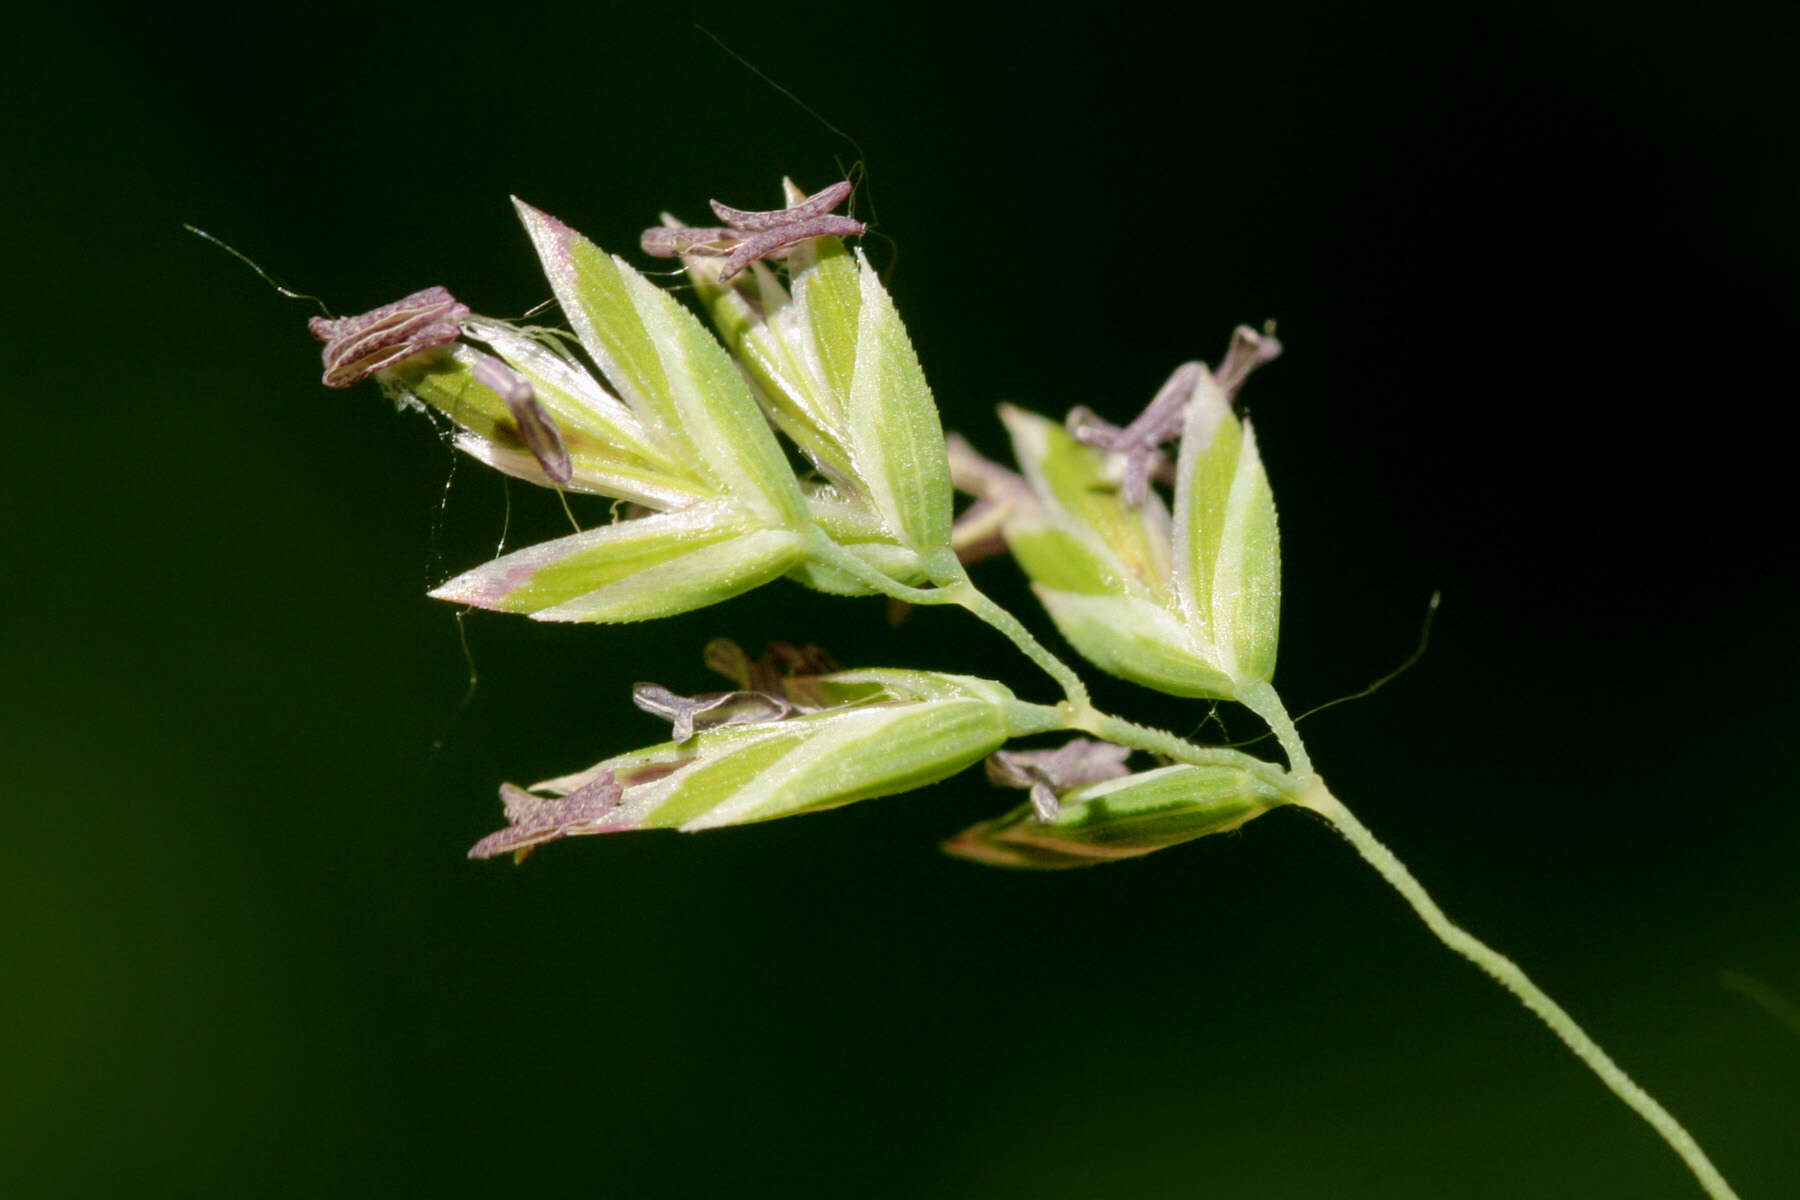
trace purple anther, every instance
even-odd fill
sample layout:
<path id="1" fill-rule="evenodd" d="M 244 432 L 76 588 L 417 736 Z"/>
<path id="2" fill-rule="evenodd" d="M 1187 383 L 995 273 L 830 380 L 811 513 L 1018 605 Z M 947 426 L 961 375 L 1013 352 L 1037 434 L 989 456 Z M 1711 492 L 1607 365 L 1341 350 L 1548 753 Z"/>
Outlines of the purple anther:
<path id="1" fill-rule="evenodd" d="M 763 681 L 757 677 L 758 664 L 750 658 L 740 645 L 728 638 L 715 638 L 708 642 L 703 651 L 704 662 L 709 668 L 732 682 L 741 690 L 764 690 Z"/>
<path id="2" fill-rule="evenodd" d="M 719 281 L 726 283 L 753 263 L 766 258 L 781 258 L 801 243 L 821 237 L 847 237 L 865 233 L 866 225 L 849 217 L 828 215 L 849 197 L 854 187 L 844 180 L 783 209 L 760 212 L 740 210 L 712 201 L 712 208 L 727 227 L 663 226 L 645 230 L 640 241 L 645 252 L 656 257 L 701 256 L 727 256 Z"/>
<path id="3" fill-rule="evenodd" d="M 717 638 L 708 643 L 704 651 L 704 661 L 709 668 L 735 683 L 740 691 L 780 695 L 791 681 L 824 675 L 838 669 L 828 654 L 816 645 L 781 641 L 769 644 L 760 659 L 752 660 L 740 646 L 729 639 Z"/>
<path id="4" fill-rule="evenodd" d="M 788 251 L 803 242 L 822 237 L 844 237 L 860 235 L 866 230 L 865 224 L 843 216 L 825 215 L 775 227 L 768 230 L 750 234 L 731 251 L 720 274 L 720 282 L 727 282 L 754 262 L 771 257 L 785 257 Z"/>
<path id="5" fill-rule="evenodd" d="M 1032 806 L 1040 821 L 1051 821 L 1060 811 L 1059 794 L 1075 788 L 1130 774 L 1125 762 L 1131 752 L 1130 748 L 1085 738 L 1077 738 L 1054 750 L 1030 751 L 1000 751 L 987 758 L 986 769 L 990 781 L 1001 786 L 1029 788 Z"/>
<path id="6" fill-rule="evenodd" d="M 818 676 L 838 670 L 838 666 L 827 652 L 818 645 L 810 643 L 802 644 L 785 641 L 769 643 L 758 665 L 760 673 L 772 682 L 763 690 L 771 690 L 783 679 Z"/>
<path id="7" fill-rule="evenodd" d="M 645 253 L 654 257 L 671 258 L 687 255 L 722 256 L 729 254 L 741 237 L 735 230 L 724 228 L 675 226 L 657 226 L 645 230 L 641 236 L 641 247 Z"/>
<path id="8" fill-rule="evenodd" d="M 537 398 L 533 386 L 515 371 L 497 358 L 482 354 L 471 369 L 471 375 L 476 381 L 499 395 L 513 419 L 525 444 L 550 479 L 560 485 L 568 484 L 572 477 L 572 463 L 560 432 L 548 412 Z"/>
<path id="9" fill-rule="evenodd" d="M 691 697 L 683 696 L 654 683 L 638 683 L 633 690 L 633 702 L 640 709 L 672 721 L 672 741 L 678 744 L 688 741 L 698 732 L 725 726 L 761 723 L 783 719 L 795 712 L 793 704 L 783 697 L 760 691 L 740 691 L 724 693 L 705 693 Z"/>
<path id="10" fill-rule="evenodd" d="M 500 792 L 508 827 L 479 840 L 468 852 L 469 857 L 485 859 L 511 852 L 521 858 L 534 847 L 566 836 L 607 831 L 610 819 L 621 803 L 623 791 L 609 769 L 562 797 L 544 797 L 509 784 L 501 786 Z"/>
<path id="11" fill-rule="evenodd" d="M 307 325 L 315 337 L 326 343 L 323 353 L 325 386 L 345 388 L 419 353 L 457 340 L 462 322 L 471 312 L 442 286 L 434 286 L 361 314 L 337 318 L 313 317 Z"/>
<path id="12" fill-rule="evenodd" d="M 1135 507 L 1147 499 L 1149 482 L 1167 460 L 1160 449 L 1163 443 L 1179 435 L 1184 427 L 1186 407 L 1206 368 L 1203 363 L 1189 361 L 1174 371 L 1142 413 L 1123 429 L 1105 422 L 1084 406 L 1071 410 L 1066 424 L 1070 432 L 1084 444 L 1126 456 L 1122 493 L 1127 503 Z"/>
<path id="13" fill-rule="evenodd" d="M 1284 351 L 1281 342 L 1273 335 L 1273 322 L 1260 333 L 1243 324 L 1235 328 L 1223 362 L 1213 374 L 1215 380 L 1228 399 L 1232 398 L 1248 377 L 1259 367 L 1277 358 Z"/>
<path id="14" fill-rule="evenodd" d="M 709 202 L 717 217 L 733 229 L 745 232 L 762 232 L 827 214 L 834 210 L 850 196 L 854 186 L 848 181 L 840 181 L 787 208 L 767 211 L 749 211 L 732 208 L 716 200 Z"/>
<path id="15" fill-rule="evenodd" d="M 976 502 L 958 516 L 952 526 L 951 543 L 961 562 L 968 564 L 1005 553 L 1007 549 L 1004 534 L 1005 525 L 1015 516 L 1034 507 L 1037 503 L 1035 495 L 1025 479 L 1011 470 L 984 457 L 958 433 L 946 434 L 945 441 L 952 485 L 958 490 L 977 497 Z"/>

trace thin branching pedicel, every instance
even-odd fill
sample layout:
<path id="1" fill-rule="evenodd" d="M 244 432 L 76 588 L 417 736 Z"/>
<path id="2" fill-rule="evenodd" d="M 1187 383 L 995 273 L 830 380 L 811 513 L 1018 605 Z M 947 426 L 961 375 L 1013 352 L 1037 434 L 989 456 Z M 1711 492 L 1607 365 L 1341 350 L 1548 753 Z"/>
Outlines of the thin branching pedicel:
<path id="1" fill-rule="evenodd" d="M 1232 404 L 1246 377 L 1282 349 L 1271 333 L 1240 326 L 1216 372 L 1195 361 L 1177 368 L 1140 416 L 1121 428 L 1080 407 L 1061 421 L 1008 405 L 1000 410 L 1019 470 L 999 466 L 944 430 L 917 355 L 878 273 L 841 239 L 864 232 L 861 222 L 831 213 L 851 195 L 846 181 L 809 196 L 788 181 L 788 207 L 758 213 L 712 204 L 721 227 L 666 225 L 643 234 L 644 252 L 680 263 L 718 338 L 670 293 L 544 211 L 517 205 L 582 356 L 543 333 L 477 317 L 440 287 L 357 316 L 313 321 L 332 388 L 372 377 L 401 406 L 434 407 L 457 425 L 456 447 L 501 471 L 544 487 L 624 501 L 614 522 L 516 550 L 445 581 L 432 596 L 545 621 L 631 623 L 696 610 L 766 585 L 962 608 L 1006 637 L 1059 686 L 1060 698 L 1038 704 L 983 676 L 897 668 L 839 668 L 815 648 L 778 642 L 758 660 L 723 639 L 707 645 L 705 659 L 735 690 L 687 695 L 661 684 L 639 683 L 631 699 L 671 722 L 671 738 L 501 795 L 507 826 L 476 843 L 470 856 L 523 855 L 554 839 L 652 829 L 695 831 L 767 821 L 917 789 L 985 762 L 991 781 L 1030 796 L 946 840 L 943 850 L 967 861 L 1016 870 L 1063 870 L 1123 861 L 1231 830 L 1289 805 L 1323 816 L 1401 895 L 1439 939 L 1511 991 L 1676 1152 L 1713 1200 L 1735 1195 L 1689 1134 L 1511 961 L 1450 921 L 1406 868 L 1323 783 L 1274 684 L 1282 582 L 1274 496 L 1252 425 Z M 1286 765 L 1101 712 L 1079 674 L 977 586 L 965 564 L 1004 553 L 1020 567 L 1057 631 L 1092 666 L 1161 695 L 1156 712 L 1186 701 L 1241 703 L 1271 727 Z M 1052 749 L 1023 739 L 1084 733 Z M 953 487 L 977 498 L 957 516 Z"/>

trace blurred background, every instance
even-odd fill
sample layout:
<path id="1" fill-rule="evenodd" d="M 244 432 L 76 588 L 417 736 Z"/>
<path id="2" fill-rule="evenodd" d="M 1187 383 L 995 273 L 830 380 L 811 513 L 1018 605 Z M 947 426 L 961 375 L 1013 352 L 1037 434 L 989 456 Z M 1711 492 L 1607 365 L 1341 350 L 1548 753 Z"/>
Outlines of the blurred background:
<path id="1" fill-rule="evenodd" d="M 1582 4 L 1197 6 L 1173 22 L 1109 5 L 1002 16 L 962 7 L 283 6 L 207 22 L 166 6 L 53 6 L 8 34 L 4 340 L 14 442 L 0 517 L 14 599 L 1 625 L 9 862 L 0 877 L 0 1149 L 13 1196 L 451 1195 L 744 1196 L 1684 1197 L 1700 1194 L 1674 1156 L 1510 999 L 1439 945 L 1348 847 L 1296 812 L 1130 864 L 1041 877 L 988 871 L 940 856 L 938 840 L 1013 803 L 972 774 L 909 797 L 697 837 L 657 834 L 559 843 L 519 868 L 462 857 L 499 819 L 496 784 L 551 776 L 663 736 L 627 699 L 639 678 L 701 691 L 707 638 L 818 640 L 846 663 L 991 671 L 1038 699 L 1042 681 L 999 639 L 944 611 L 890 629 L 880 602 L 830 600 L 786 585 L 647 628 L 571 628 L 455 611 L 423 594 L 450 574 L 567 527 L 553 496 L 502 483 L 363 387 L 327 392 L 300 304 L 181 228 L 197 224 L 346 313 L 440 282 L 484 313 L 519 314 L 549 294 L 505 198 L 514 192 L 619 250 L 662 210 L 774 206 L 784 172 L 815 188 L 863 162 L 859 209 L 950 425 L 1002 455 L 996 401 L 1129 418 L 1183 358 L 1217 358 L 1234 323 L 1276 318 L 1290 353 L 1246 389 L 1282 513 L 1287 584 L 1280 689 L 1297 710 L 1359 690 L 1409 653 L 1433 589 L 1445 597 L 1427 657 L 1383 692 L 1304 724 L 1323 773 L 1463 923 L 1515 958 L 1691 1129 L 1746 1198 L 1800 1192 L 1800 933 L 1791 444 L 1800 224 L 1791 6 L 1661 6 Z M 1128 715 L 1193 730 L 1205 709 L 1108 683 L 1100 698 Z M 1042 628 L 1030 594 L 1001 562 L 980 578 Z"/>

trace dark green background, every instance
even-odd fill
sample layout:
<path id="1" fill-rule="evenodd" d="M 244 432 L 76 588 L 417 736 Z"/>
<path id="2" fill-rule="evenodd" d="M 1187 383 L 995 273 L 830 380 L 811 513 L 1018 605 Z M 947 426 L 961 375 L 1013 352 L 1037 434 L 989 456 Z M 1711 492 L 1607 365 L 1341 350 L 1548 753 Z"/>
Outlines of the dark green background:
<path id="1" fill-rule="evenodd" d="M 1737 970 L 1800 1002 L 1792 420 L 1800 223 L 1791 7 L 1534 4 L 1492 6 L 1202 6 L 1173 23 L 1127 10 L 819 9 L 288 6 L 218 19 L 60 4 L 8 33 L 6 179 L 5 820 L 0 929 L 0 1190 L 20 1196 L 456 1195 L 998 1197 L 1680 1197 L 1698 1195 L 1675 1158 L 1509 999 L 1433 942 L 1389 890 L 1323 827 L 1293 812 L 1138 863 L 1043 878 L 986 871 L 939 856 L 936 840 L 1010 802 L 972 775 L 907 798 L 693 838 L 656 834 L 558 845 L 518 870 L 461 857 L 498 819 L 495 784 L 559 773 L 658 736 L 626 692 L 641 677 L 698 690 L 707 637 L 819 639 L 847 662 L 994 671 L 1037 696 L 1034 673 L 997 639 L 943 612 L 890 631 L 880 607 L 773 586 L 732 605 L 641 628 L 560 628 L 477 614 L 465 626 L 481 682 L 471 702 L 455 616 L 424 589 L 494 552 L 510 492 L 365 387 L 328 393 L 298 305 L 179 227 L 200 224 L 343 312 L 439 282 L 487 313 L 519 313 L 547 294 L 505 199 L 513 191 L 619 249 L 661 210 L 773 203 L 782 172 L 817 187 L 859 153 L 693 30 L 694 16 L 861 142 L 871 236 L 950 424 L 1000 453 L 995 401 L 1129 416 L 1182 358 L 1216 356 L 1233 322 L 1277 317 L 1291 353 L 1247 392 L 1283 513 L 1287 583 L 1281 688 L 1297 709 L 1358 689 L 1406 654 L 1432 588 L 1446 597 L 1430 656 L 1390 690 L 1305 725 L 1323 772 L 1461 920 L 1519 960 L 1690 1127 L 1748 1199 L 1800 1192 L 1800 1035 L 1720 981 Z M 553 499 L 513 486 L 509 546 L 562 529 Z M 1192 729 L 1202 709 L 1108 685 L 1102 698 L 1134 716 Z M 1042 622 L 1005 564 L 994 565 L 994 593 Z"/>

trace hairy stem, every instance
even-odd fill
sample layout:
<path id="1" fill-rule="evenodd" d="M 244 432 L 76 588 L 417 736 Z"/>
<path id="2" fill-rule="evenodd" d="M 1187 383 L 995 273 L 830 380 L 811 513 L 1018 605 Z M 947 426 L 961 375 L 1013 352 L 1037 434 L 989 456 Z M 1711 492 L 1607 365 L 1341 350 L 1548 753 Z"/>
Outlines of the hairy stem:
<path id="1" fill-rule="evenodd" d="M 1452 922 L 1402 862 L 1311 772 L 1311 763 L 1293 722 L 1273 689 L 1264 683 L 1246 690 L 1239 700 L 1262 716 L 1280 741 L 1304 787 L 1297 802 L 1326 818 L 1367 862 L 1400 893 L 1436 937 L 1450 949 L 1469 960 L 1514 995 L 1556 1035 L 1622 1101 L 1650 1125 L 1687 1165 L 1712 1200 L 1737 1200 L 1736 1195 L 1685 1128 L 1606 1054 L 1570 1015 L 1537 986 L 1514 962 Z"/>
<path id="2" fill-rule="evenodd" d="M 1310 757 L 1299 736 L 1296 726 L 1276 692 L 1268 682 L 1262 681 L 1242 686 L 1238 690 L 1237 700 L 1261 717 L 1273 733 L 1288 758 L 1291 772 L 1296 776 L 1303 777 L 1314 773 Z"/>
<path id="3" fill-rule="evenodd" d="M 1008 638 L 1017 648 L 1054 679 L 1062 689 L 1069 703 L 1077 709 L 1090 708 L 1089 694 L 1084 683 L 1074 670 L 1043 646 L 1017 618 L 982 592 L 966 577 L 945 587 L 945 591 L 957 594 L 954 602 Z"/>
<path id="4" fill-rule="evenodd" d="M 957 565 L 940 573 L 936 589 L 919 589 L 898 583 L 832 543 L 822 556 L 879 592 L 915 603 L 959 605 L 1007 637 L 1065 690 L 1065 727 L 1194 765 L 1230 765 L 1269 780 L 1304 806 L 1326 818 L 1376 871 L 1403 896 L 1435 936 L 1448 948 L 1468 959 L 1518 998 L 1535 1015 L 1630 1108 L 1644 1119 L 1687 1165 L 1712 1200 L 1739 1200 L 1687 1130 L 1611 1059 L 1565 1010 L 1550 999 L 1514 962 L 1451 922 L 1414 876 L 1318 779 L 1296 726 L 1275 690 L 1266 682 L 1243 686 L 1237 698 L 1266 721 L 1289 759 L 1289 773 L 1235 750 L 1200 746 L 1172 734 L 1106 714 L 1092 706 L 1085 686 L 1072 669 L 1039 643 L 1020 621 L 981 592 Z"/>
<path id="5" fill-rule="evenodd" d="M 1736 1200 L 1736 1195 L 1685 1128 L 1606 1054 L 1563 1008 L 1550 999 L 1514 962 L 1451 922 L 1407 868 L 1314 776 L 1302 804 L 1328 819 L 1371 866 L 1400 893 L 1433 933 L 1448 947 L 1466 958 L 1515 995 L 1533 1013 L 1630 1108 L 1644 1119 L 1682 1159 L 1713 1200 Z"/>
<path id="6" fill-rule="evenodd" d="M 1259 778 L 1298 800 L 1304 793 L 1298 782 L 1275 765 L 1233 749 L 1202 746 L 1163 730 L 1141 725 L 1106 713 L 1087 705 L 1076 708 L 1071 714 L 1066 727 L 1088 733 L 1107 741 L 1160 755 L 1168 759 L 1199 766 L 1227 766 L 1242 770 Z"/>
<path id="7" fill-rule="evenodd" d="M 1289 773 L 1235 750 L 1200 746 L 1168 732 L 1127 721 L 1094 709 L 1085 686 L 1073 670 L 1043 646 L 1019 620 L 980 591 L 958 565 L 939 574 L 938 587 L 922 590 L 898 583 L 831 542 L 821 556 L 877 591 L 919 604 L 957 604 L 1008 638 L 1065 690 L 1065 727 L 1194 765 L 1230 765 L 1270 780 L 1304 806 L 1326 818 L 1404 899 L 1445 946 L 1469 960 L 1517 997 L 1534 1014 L 1631 1109 L 1644 1119 L 1683 1160 L 1712 1200 L 1739 1199 L 1686 1129 L 1612 1060 L 1566 1011 L 1549 998 L 1514 962 L 1453 923 L 1399 859 L 1314 775 L 1311 759 L 1288 712 L 1273 687 L 1263 681 L 1240 688 L 1238 699 L 1267 722 L 1289 760 Z"/>
<path id="8" fill-rule="evenodd" d="M 813 558 L 837 569 L 878 593 L 916 605 L 931 606 L 958 603 L 957 597 L 945 587 L 921 588 L 903 584 L 866 562 L 833 540 L 824 530 L 813 525 L 808 548 Z"/>
<path id="9" fill-rule="evenodd" d="M 939 586 L 926 589 L 902 584 L 864 562 L 820 531 L 814 539 L 813 556 L 839 569 L 880 594 L 919 605 L 958 605 L 1003 635 L 1059 685 L 1070 705 L 1078 709 L 1090 707 L 1088 690 L 1074 670 L 1048 650 L 1017 618 L 980 591 L 946 549 L 947 562 L 933 576 Z"/>

